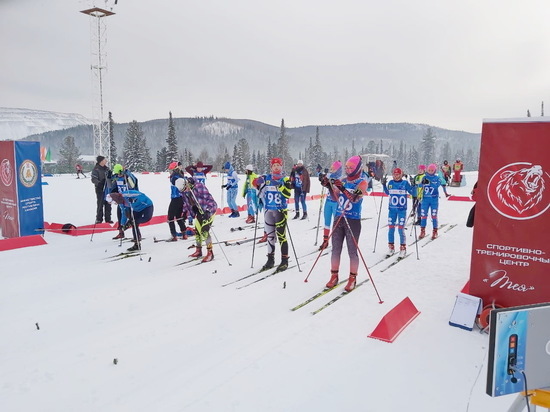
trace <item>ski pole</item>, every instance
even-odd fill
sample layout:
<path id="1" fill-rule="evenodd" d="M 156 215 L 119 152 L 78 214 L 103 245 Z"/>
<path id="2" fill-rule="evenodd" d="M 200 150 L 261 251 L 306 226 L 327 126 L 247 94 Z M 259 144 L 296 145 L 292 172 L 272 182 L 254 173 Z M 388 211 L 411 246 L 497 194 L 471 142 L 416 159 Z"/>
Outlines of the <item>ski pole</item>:
<path id="1" fill-rule="evenodd" d="M 320 250 L 318 255 L 315 261 L 314 262 L 312 267 L 304 280 L 307 284 L 309 277 L 316 265 L 324 250 L 323 248 L 322 250 Z M 338 220 L 336 220 L 330 233 L 328 239 L 329 241 L 332 237 L 335 229 L 342 218 L 343 214 L 339 216 Z"/>
<path id="2" fill-rule="evenodd" d="M 417 255 L 417 260 L 419 260 L 419 256 L 418 241 L 417 234 L 416 225 L 414 225 L 415 242 L 416 253 Z"/>
<path id="3" fill-rule="evenodd" d="M 95 231 L 96 226 L 97 224 L 97 220 L 94 224 L 91 235 L 90 242 L 93 242 L 93 238 Z"/>
<path id="4" fill-rule="evenodd" d="M 379 294 L 373 278 L 372 277 L 369 269 L 366 263 L 362 253 L 359 247 L 357 240 L 354 235 L 347 219 L 344 215 L 342 215 L 346 224 L 348 230 L 356 247 L 360 257 L 364 265 L 368 275 L 372 283 L 380 304 L 384 303 L 381 298 Z"/>
<path id="5" fill-rule="evenodd" d="M 299 272 L 302 272 L 296 252 L 293 242 L 289 227 L 288 223 L 288 219 L 287 218 L 286 229 L 287 230 L 289 237 L 290 241 L 294 254 Z"/>
<path id="6" fill-rule="evenodd" d="M 323 186 L 321 191 L 321 195 L 319 211 L 317 225 L 317 227 L 314 246 L 317 246 L 318 242 L 318 236 L 319 232 L 321 215 L 322 209 L 324 202 L 324 186 Z"/>
<path id="7" fill-rule="evenodd" d="M 256 218 L 254 230 L 254 237 L 252 254 L 251 263 L 251 268 L 253 268 L 254 257 L 255 253 L 255 248 L 257 232 L 258 222 L 259 216 L 258 209 L 256 209 Z"/>
<path id="8" fill-rule="evenodd" d="M 374 244 L 373 253 L 375 253 L 377 241 L 378 234 L 380 221 L 382 205 L 383 203 L 383 198 L 382 196 L 380 203 L 380 211 L 378 215 L 377 227 L 376 229 L 375 240 Z"/>
<path id="9" fill-rule="evenodd" d="M 209 230 L 213 235 L 216 240 L 216 241 L 220 248 L 229 266 L 233 266 L 232 265 L 227 257 L 226 253 L 225 253 L 224 249 L 218 239 L 215 233 L 212 228 L 211 226 L 209 229 Z"/>
<path id="10" fill-rule="evenodd" d="M 224 193 L 225 189 L 226 188 L 222 187 L 221 198 L 221 207 L 222 211 L 224 207 Z M 222 174 L 222 186 L 224 186 L 225 176 L 226 175 Z"/>

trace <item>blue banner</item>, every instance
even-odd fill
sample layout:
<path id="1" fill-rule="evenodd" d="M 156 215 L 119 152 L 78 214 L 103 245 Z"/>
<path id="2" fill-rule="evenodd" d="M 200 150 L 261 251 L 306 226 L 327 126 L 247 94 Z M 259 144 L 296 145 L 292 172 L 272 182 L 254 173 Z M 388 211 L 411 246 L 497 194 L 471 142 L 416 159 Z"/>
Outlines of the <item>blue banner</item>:
<path id="1" fill-rule="evenodd" d="M 31 142 L 17 141 L 15 144 L 15 152 L 17 184 L 19 228 L 19 236 L 23 236 L 40 234 L 41 232 L 37 230 L 43 228 L 44 222 L 41 173 L 40 142 Z"/>

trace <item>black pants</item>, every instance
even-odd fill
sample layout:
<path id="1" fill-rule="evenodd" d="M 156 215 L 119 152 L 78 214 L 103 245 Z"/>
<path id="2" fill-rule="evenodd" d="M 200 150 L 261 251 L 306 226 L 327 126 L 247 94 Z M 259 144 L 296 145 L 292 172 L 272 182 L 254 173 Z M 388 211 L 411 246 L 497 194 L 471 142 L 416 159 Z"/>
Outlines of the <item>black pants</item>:
<path id="1" fill-rule="evenodd" d="M 97 206 L 96 211 L 96 222 L 102 222 L 105 215 L 105 221 L 111 221 L 111 204 L 106 201 L 105 198 L 103 189 L 100 190 L 96 189 Z"/>
<path id="2" fill-rule="evenodd" d="M 133 235 L 133 239 L 135 242 L 138 238 L 141 242 L 141 233 L 139 227 L 140 224 L 149 222 L 153 215 L 154 209 L 153 205 L 147 207 L 141 211 L 133 211 L 128 208 L 127 213 L 131 216 L 128 216 L 129 219 L 133 219 L 132 231 Z"/>
<path id="3" fill-rule="evenodd" d="M 176 221 L 182 233 L 186 231 L 185 217 L 183 211 L 183 199 L 181 196 L 176 198 L 172 198 L 168 209 L 168 213 L 167 217 L 171 235 L 175 237 L 177 233 L 175 226 Z"/>

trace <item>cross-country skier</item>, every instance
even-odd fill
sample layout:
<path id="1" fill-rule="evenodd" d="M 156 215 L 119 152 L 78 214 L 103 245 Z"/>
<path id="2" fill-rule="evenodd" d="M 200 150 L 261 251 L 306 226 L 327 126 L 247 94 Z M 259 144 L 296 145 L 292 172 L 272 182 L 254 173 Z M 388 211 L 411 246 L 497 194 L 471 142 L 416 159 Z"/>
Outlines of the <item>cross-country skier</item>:
<path id="1" fill-rule="evenodd" d="M 171 235 L 170 241 L 177 241 L 176 223 L 177 223 L 182 234 L 182 239 L 187 239 L 186 230 L 186 216 L 183 210 L 183 199 L 179 190 L 175 185 L 176 180 L 184 177 L 184 173 L 181 170 L 177 162 L 173 162 L 167 167 L 170 172 L 171 194 L 171 200 L 168 209 L 167 219 Z"/>
<path id="2" fill-rule="evenodd" d="M 281 158 L 272 158 L 270 162 L 271 166 L 271 173 L 266 175 L 261 176 L 254 180 L 253 184 L 259 191 L 259 196 L 265 208 L 264 220 L 265 232 L 267 233 L 268 251 L 268 260 L 262 268 L 264 270 L 274 267 L 275 261 L 274 255 L 276 239 L 278 240 L 281 248 L 281 262 L 277 268 L 278 272 L 288 268 L 289 251 L 288 242 L 286 236 L 287 214 L 287 200 L 291 194 L 291 183 L 289 177 L 283 175 L 283 162 Z"/>
<path id="3" fill-rule="evenodd" d="M 428 211 L 431 211 L 432 225 L 433 226 L 432 239 L 436 238 L 438 234 L 438 215 L 439 193 L 439 188 L 442 187 L 446 197 L 450 196 L 449 195 L 446 190 L 445 186 L 441 186 L 441 181 L 439 176 L 437 173 L 437 165 L 431 164 L 427 167 L 427 171 L 423 178 L 421 183 L 422 187 L 421 215 L 421 231 L 419 236 L 420 240 L 426 236 L 425 230 L 427 223 Z"/>
<path id="4" fill-rule="evenodd" d="M 182 194 L 184 212 L 195 217 L 194 221 L 195 229 L 196 250 L 190 257 L 198 258 L 202 256 L 202 243 L 205 242 L 207 249 L 207 253 L 202 260 L 202 262 L 208 262 L 213 260 L 214 256 L 212 248 L 213 246 L 210 231 L 217 209 L 217 204 L 205 185 L 197 181 L 192 178 L 180 178 L 176 180 L 175 185 Z"/>
<path id="5" fill-rule="evenodd" d="M 132 227 L 134 245 L 127 250 L 129 251 L 136 251 L 141 249 L 141 233 L 139 229 L 139 225 L 150 221 L 153 215 L 154 208 L 152 200 L 140 191 L 134 190 L 128 190 L 121 192 L 114 192 L 109 195 L 119 206 L 122 214 L 121 221 L 122 226 L 124 229 Z"/>
<path id="6" fill-rule="evenodd" d="M 258 209 L 258 200 L 257 189 L 253 185 L 253 181 L 259 176 L 253 172 L 254 166 L 250 164 L 246 166 L 246 175 L 245 182 L 243 186 L 242 195 L 246 199 L 247 203 L 247 209 L 248 215 L 246 223 L 255 223 L 255 216 Z"/>
<path id="7" fill-rule="evenodd" d="M 362 161 L 360 156 L 353 156 L 346 161 L 345 168 L 346 177 L 341 181 L 337 179 L 332 181 L 325 177 L 322 182 L 323 186 L 328 187 L 331 195 L 338 203 L 332 237 L 333 242 L 331 260 L 331 277 L 329 281 L 326 285 L 327 288 L 334 288 L 338 283 L 338 277 L 342 247 L 345 239 L 350 260 L 350 273 L 345 290 L 349 292 L 355 288 L 359 262 L 357 245 L 361 230 L 361 213 L 363 196 L 367 193 L 367 181 L 362 176 Z"/>
<path id="8" fill-rule="evenodd" d="M 237 205 L 236 200 L 238 189 L 238 181 L 240 180 L 236 172 L 230 162 L 226 162 L 223 167 L 227 174 L 227 183 L 222 185 L 222 189 L 226 188 L 227 192 L 227 201 L 228 205 L 232 212 L 229 216 L 231 218 L 240 216 Z"/>
<path id="9" fill-rule="evenodd" d="M 195 180 L 205 185 L 206 185 L 206 176 L 211 170 L 213 166 L 211 165 L 203 165 L 202 161 L 198 161 L 195 165 L 188 165 L 185 169 Z"/>
<path id="10" fill-rule="evenodd" d="M 329 243 L 330 230 L 333 218 L 336 212 L 337 207 L 338 203 L 330 194 L 325 198 L 324 216 L 323 242 L 318 250 L 326 249 L 328 247 Z M 335 161 L 331 166 L 328 174 L 320 174 L 319 179 L 321 183 L 324 177 L 328 177 L 328 179 L 341 179 L 342 175 L 342 165 L 341 161 Z"/>
<path id="11" fill-rule="evenodd" d="M 309 174 L 306 168 L 305 168 L 302 160 L 298 160 L 297 164 L 290 174 L 290 178 L 292 186 L 294 190 L 295 210 L 295 215 L 293 219 L 298 219 L 300 216 L 300 204 L 302 207 L 303 213 L 302 220 L 307 219 L 307 210 L 306 197 L 310 190 L 310 179 Z"/>
<path id="12" fill-rule="evenodd" d="M 424 177 L 426 170 L 426 166 L 422 164 L 418 166 L 418 171 L 415 177 L 411 177 L 411 184 L 416 188 L 416 194 L 412 197 L 415 197 L 415 202 L 414 200 L 411 215 L 414 218 L 416 215 L 416 219 L 413 225 L 420 225 L 421 221 L 421 203 L 423 192 L 423 188 L 421 183 Z"/>
<path id="13" fill-rule="evenodd" d="M 110 184 L 111 189 L 110 192 L 113 193 L 121 193 L 130 190 L 139 190 L 138 184 L 138 180 L 129 170 L 124 168 L 121 164 L 115 164 L 113 167 L 111 183 Z M 118 224 L 117 228 L 120 232 L 112 239 L 116 240 L 117 239 L 124 238 L 124 233 L 123 224 L 121 223 L 122 217 L 121 209 L 120 206 L 117 210 L 117 218 Z"/>
<path id="14" fill-rule="evenodd" d="M 400 247 L 399 258 L 405 257 L 406 253 L 406 239 L 404 227 L 407 213 L 407 203 L 408 195 L 415 196 L 416 192 L 412 185 L 407 180 L 403 179 L 403 171 L 399 168 L 394 168 L 392 175 L 393 179 L 388 182 L 386 177 L 382 178 L 382 184 L 384 192 L 389 195 L 388 232 L 388 248 L 387 257 L 392 256 L 395 252 L 394 240 L 395 236 L 395 229 L 397 226 L 400 242 Z"/>

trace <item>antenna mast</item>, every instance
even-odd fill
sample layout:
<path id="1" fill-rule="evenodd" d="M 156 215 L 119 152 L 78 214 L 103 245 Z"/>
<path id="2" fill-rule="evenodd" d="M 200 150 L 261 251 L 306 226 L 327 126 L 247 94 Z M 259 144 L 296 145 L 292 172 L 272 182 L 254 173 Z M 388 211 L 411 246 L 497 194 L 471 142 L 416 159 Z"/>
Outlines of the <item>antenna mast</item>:
<path id="1" fill-rule="evenodd" d="M 104 120 L 103 93 L 103 72 L 106 68 L 106 24 L 104 18 L 114 15 L 114 12 L 99 8 L 94 7 L 80 12 L 90 16 L 91 48 L 91 69 L 94 76 L 94 98 L 93 111 L 94 121 L 93 125 L 94 143 L 94 156 L 101 155 L 110 160 L 109 123 Z"/>

